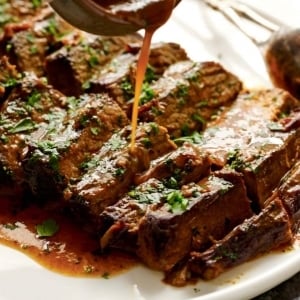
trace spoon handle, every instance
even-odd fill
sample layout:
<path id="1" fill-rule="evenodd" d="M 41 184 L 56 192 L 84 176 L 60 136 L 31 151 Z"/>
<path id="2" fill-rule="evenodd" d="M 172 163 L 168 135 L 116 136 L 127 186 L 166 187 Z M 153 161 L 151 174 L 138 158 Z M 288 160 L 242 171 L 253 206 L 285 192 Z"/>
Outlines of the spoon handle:
<path id="1" fill-rule="evenodd" d="M 276 20 L 270 16 L 268 16 L 255 8 L 247 5 L 241 2 L 229 0 L 203 0 L 207 5 L 220 12 L 244 34 L 254 42 L 255 44 L 260 46 L 266 43 L 270 37 L 272 33 L 278 31 L 283 25 L 280 21 Z M 270 33 L 268 37 L 263 39 L 257 37 L 257 36 L 253 31 L 249 30 L 249 27 L 245 24 L 244 19 L 246 19 L 265 29 Z"/>

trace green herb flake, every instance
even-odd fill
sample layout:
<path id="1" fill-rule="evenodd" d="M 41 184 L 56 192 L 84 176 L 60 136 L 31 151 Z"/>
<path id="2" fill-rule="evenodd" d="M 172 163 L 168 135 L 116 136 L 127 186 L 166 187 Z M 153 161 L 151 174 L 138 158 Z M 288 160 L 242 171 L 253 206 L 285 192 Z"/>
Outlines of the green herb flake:
<path id="1" fill-rule="evenodd" d="M 31 1 L 33 8 L 37 8 L 41 6 L 42 4 L 42 0 L 31 0 Z"/>
<path id="2" fill-rule="evenodd" d="M 120 177 L 124 175 L 126 171 L 126 169 L 122 168 L 117 168 L 115 172 L 115 176 L 118 177 Z"/>
<path id="3" fill-rule="evenodd" d="M 185 136 L 174 139 L 174 142 L 178 145 L 180 145 L 184 143 L 185 142 L 189 142 L 195 144 L 201 144 L 203 140 L 203 139 L 202 135 L 198 132 L 195 132 L 188 136 Z"/>
<path id="4" fill-rule="evenodd" d="M 34 91 L 28 96 L 27 100 L 27 104 L 33 107 L 35 107 L 40 101 L 42 96 L 41 93 L 35 90 L 36 91 Z"/>
<path id="5" fill-rule="evenodd" d="M 128 80 L 123 80 L 120 85 L 121 90 L 122 89 L 125 100 L 128 101 L 133 98 L 134 94 L 134 89 L 132 83 Z"/>
<path id="6" fill-rule="evenodd" d="M 150 139 L 148 138 L 143 138 L 141 141 L 141 142 L 145 148 L 149 149 L 152 145 L 152 143 Z"/>
<path id="7" fill-rule="evenodd" d="M 205 125 L 206 123 L 205 119 L 201 116 L 200 115 L 195 113 L 196 114 L 192 114 L 192 120 L 193 120 L 201 124 L 201 125 Z"/>
<path id="8" fill-rule="evenodd" d="M 91 68 L 93 68 L 97 65 L 99 64 L 99 59 L 97 58 L 98 57 L 93 55 L 89 58 L 88 63 Z"/>
<path id="9" fill-rule="evenodd" d="M 0 141 L 5 144 L 8 142 L 8 137 L 6 135 L 2 134 L 0 137 Z"/>
<path id="10" fill-rule="evenodd" d="M 36 228 L 37 233 L 39 237 L 50 237 L 57 233 L 59 229 L 59 225 L 57 223 L 54 219 L 48 219 L 37 225 Z"/>
<path id="11" fill-rule="evenodd" d="M 169 210 L 173 211 L 172 212 L 172 213 L 176 213 L 181 212 L 186 210 L 188 205 L 188 199 L 185 198 L 180 191 L 179 191 L 176 190 L 171 192 L 167 195 L 166 200 L 169 206 Z"/>
<path id="12" fill-rule="evenodd" d="M 154 70 L 153 67 L 152 68 L 149 64 L 146 69 L 145 75 L 145 79 L 144 81 L 148 83 L 152 83 L 151 82 L 157 79 L 157 75 L 156 75 Z"/>
<path id="13" fill-rule="evenodd" d="M 18 226 L 16 223 L 7 223 L 2 226 L 6 229 L 13 230 L 14 230 L 19 227 Z"/>
<path id="14" fill-rule="evenodd" d="M 240 152 L 240 149 L 235 149 L 232 151 L 228 152 L 227 159 L 227 163 L 230 167 L 231 168 L 238 171 L 245 168 L 250 167 L 250 164 L 244 161 Z"/>
<path id="15" fill-rule="evenodd" d="M 91 127 L 90 130 L 92 134 L 96 136 L 100 133 L 100 129 L 97 127 Z"/>
<path id="16" fill-rule="evenodd" d="M 13 126 L 12 128 L 8 130 L 8 132 L 13 134 L 30 131 L 36 128 L 36 124 L 30 119 L 28 118 L 24 118 L 26 119 L 23 119 Z"/>
<path id="17" fill-rule="evenodd" d="M 142 90 L 139 103 L 142 105 L 146 103 L 151 101 L 155 96 L 155 92 L 149 85 L 149 83 L 145 82 L 142 87 Z"/>
<path id="18" fill-rule="evenodd" d="M 45 28 L 46 33 L 47 33 L 53 36 L 54 37 L 59 37 L 59 33 L 57 21 L 53 18 L 51 19 L 50 19 L 46 27 Z"/>

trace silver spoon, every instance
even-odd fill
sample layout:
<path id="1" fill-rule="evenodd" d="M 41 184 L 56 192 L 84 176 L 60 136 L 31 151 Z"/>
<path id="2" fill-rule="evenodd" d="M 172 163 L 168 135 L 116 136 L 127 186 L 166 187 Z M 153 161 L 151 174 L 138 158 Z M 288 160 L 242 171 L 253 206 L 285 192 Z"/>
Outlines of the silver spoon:
<path id="1" fill-rule="evenodd" d="M 288 91 L 297 98 L 300 99 L 300 29 L 291 29 L 281 22 L 266 14 L 258 10 L 243 3 L 233 0 L 203 0 L 206 4 L 220 12 L 227 18 L 240 30 L 258 46 L 262 53 L 270 79 L 275 86 L 282 88 Z M 263 39 L 259 38 L 250 31 L 249 27 L 245 26 L 244 18 L 255 23 L 268 31 L 269 33 L 268 37 Z"/>
<path id="2" fill-rule="evenodd" d="M 50 0 L 50 4 L 56 12 L 72 25 L 84 31 L 99 35 L 123 35 L 135 32 L 153 25 L 158 27 L 164 23 L 169 16 L 173 8 L 178 4 L 180 0 Z"/>

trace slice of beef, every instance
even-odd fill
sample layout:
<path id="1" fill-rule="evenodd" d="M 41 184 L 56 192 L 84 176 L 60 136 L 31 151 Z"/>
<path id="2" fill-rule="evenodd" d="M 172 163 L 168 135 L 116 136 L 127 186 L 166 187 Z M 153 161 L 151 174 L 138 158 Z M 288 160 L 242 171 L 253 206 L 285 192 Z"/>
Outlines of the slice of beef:
<path id="1" fill-rule="evenodd" d="M 136 68 L 139 53 L 125 53 L 117 56 L 97 74 L 89 80 L 90 87 L 87 91 L 97 92 L 105 90 L 119 103 L 122 108 L 128 112 L 130 116 L 131 110 L 132 100 L 134 96 L 134 91 Z M 153 94 L 149 86 L 149 84 L 160 77 L 169 66 L 179 61 L 187 60 L 188 58 L 185 50 L 175 43 L 153 43 L 151 47 L 149 55 L 148 67 L 146 71 L 146 74 L 142 91 L 141 101 L 150 100 Z"/>
<path id="2" fill-rule="evenodd" d="M 94 74 L 98 74 L 100 70 L 116 56 L 126 52 L 136 51 L 134 45 L 137 43 L 141 43 L 141 36 L 137 34 L 117 37 L 107 37 L 90 35 L 86 34 L 78 42 L 73 44 L 71 47 L 67 46 L 60 49 L 47 57 L 46 61 L 45 61 L 48 78 L 50 83 L 59 90 L 68 95 L 78 96 L 79 95 L 89 88 L 89 81 L 93 76 Z"/>
<path id="3" fill-rule="evenodd" d="M 145 170 L 149 167 L 150 160 L 174 149 L 175 145 L 169 138 L 166 129 L 153 123 L 147 123 L 149 124 L 139 125 L 136 138 L 136 142 L 133 148 L 130 144 L 130 127 L 125 128 L 121 131 L 113 135 L 109 141 L 100 149 L 89 162 L 86 173 L 82 176 L 81 180 L 69 188 L 69 202 L 75 206 L 79 207 L 79 213 L 81 214 L 85 211 L 93 218 L 98 218 L 98 216 L 107 206 L 112 205 L 126 192 L 131 188 L 134 178 L 136 174 Z"/>
<path id="4" fill-rule="evenodd" d="M 204 252 L 193 252 L 189 261 L 188 266 L 193 275 L 199 276 L 207 280 L 215 278 L 222 273 L 231 268 L 256 257 L 260 254 L 266 253 L 281 246 L 291 243 L 293 236 L 291 230 L 291 226 L 288 215 L 279 199 L 273 201 L 261 211 L 259 215 L 255 215 L 233 229 L 228 235 Z"/>
<path id="5" fill-rule="evenodd" d="M 37 78 L 32 74 L 26 74 L 21 78 L 10 78 L 6 81 L 7 97 L 1 108 L 0 137 L 1 135 L 0 150 L 0 161 L 2 178 L 12 179 L 15 183 L 22 183 L 25 179 L 21 163 L 28 150 L 28 144 L 30 140 L 35 140 L 44 135 L 47 131 L 51 131 L 60 126 L 61 122 L 65 115 L 66 111 L 65 99 L 63 95 L 49 86 L 42 80 Z M 2 183 L 6 181 L 2 180 Z"/>
<path id="6" fill-rule="evenodd" d="M 152 161 L 149 169 L 140 175 L 136 176 L 135 183 L 137 186 L 115 204 L 107 207 L 99 216 L 100 230 L 102 234 L 101 243 L 102 249 L 107 247 L 131 250 L 131 253 L 135 251 L 137 243 L 137 233 L 139 228 L 139 224 L 142 218 L 150 208 L 148 206 L 156 205 L 159 201 L 163 194 L 169 193 L 175 189 L 179 188 L 184 184 L 191 182 L 196 182 L 210 173 L 210 163 L 205 154 L 200 153 L 197 148 L 190 144 L 186 143 L 181 147 L 157 159 Z"/>
<path id="7" fill-rule="evenodd" d="M 279 198 L 282 202 L 290 217 L 293 232 L 296 234 L 300 228 L 300 162 L 298 161 L 295 165 L 281 180 L 279 186 L 275 192 L 275 196 Z"/>
<path id="8" fill-rule="evenodd" d="M 23 166 L 26 173 L 26 179 L 35 195 L 40 199 L 62 198 L 64 190 L 70 182 L 77 181 L 84 172 L 84 166 L 91 158 L 115 132 L 127 125 L 129 121 L 126 116 L 117 103 L 113 101 L 110 97 L 104 94 L 87 94 L 77 98 L 67 98 L 71 106 L 62 122 L 61 128 L 55 132 L 50 132 L 35 142 L 30 143 L 28 152 L 23 161 Z"/>
<path id="9" fill-rule="evenodd" d="M 236 170 L 243 173 L 250 197 L 258 203 L 259 208 L 264 207 L 264 202 L 270 195 L 280 180 L 299 158 L 300 154 L 300 128 L 282 131 L 276 130 L 283 115 L 288 117 L 292 110 L 299 106 L 298 101 L 286 92 L 276 89 L 271 90 L 264 90 L 241 93 L 235 103 L 212 125 L 203 133 L 203 144 L 199 146 L 205 151 L 208 151 L 214 167 L 221 168 L 225 166 Z"/>
<path id="10" fill-rule="evenodd" d="M 211 163 L 207 153 L 201 151 L 200 147 L 196 147 L 192 144 L 187 142 L 182 145 L 182 146 L 171 152 L 152 161 L 148 170 L 143 173 L 139 174 L 135 179 L 135 184 L 137 185 L 150 179 L 150 178 L 154 178 L 165 181 L 166 185 L 177 187 L 182 185 L 193 181 L 195 182 L 209 175 Z"/>
<path id="11" fill-rule="evenodd" d="M 236 226 L 252 215 L 252 211 L 250 208 L 250 202 L 246 195 L 246 189 L 241 175 L 234 172 L 226 172 L 222 173 L 215 173 L 196 184 L 192 183 L 182 187 L 180 191 L 172 192 L 166 196 L 165 202 L 161 206 L 148 210 L 139 225 L 137 245 L 136 251 L 141 260 L 147 265 L 152 268 L 165 271 L 169 270 L 174 266 L 194 249 L 206 249 L 215 240 L 220 239 L 228 233 Z"/>
<path id="12" fill-rule="evenodd" d="M 0 10 L 1 14 L 0 23 L 0 35 L 1 35 L 3 27 L 8 24 L 13 24 L 20 23 L 33 20 L 33 19 L 37 20 L 43 18 L 51 10 L 46 0 L 39 1 L 33 2 L 35 1 L 19 0 L 6 0 L 0 2 Z"/>
<path id="13" fill-rule="evenodd" d="M 45 76 L 45 57 L 68 42 L 68 37 L 63 37 L 70 33 L 73 28 L 54 13 L 53 12 L 44 19 L 36 22 L 28 22 L 24 24 L 15 24 L 5 27 L 4 34 L 0 41 L 0 55 L 4 55 L 8 56 L 11 63 L 17 66 L 19 71 L 32 71 L 38 76 Z"/>
<path id="14" fill-rule="evenodd" d="M 170 67 L 163 76 L 150 87 L 153 91 L 154 95 L 151 100 L 140 107 L 139 114 L 140 121 L 154 121 L 161 125 L 166 127 L 172 137 L 177 137 L 183 135 L 188 135 L 194 131 L 203 129 L 211 118 L 216 115 L 221 108 L 233 102 L 241 89 L 242 85 L 238 78 L 224 69 L 219 63 L 209 62 L 198 63 L 189 61 L 180 62 Z"/>

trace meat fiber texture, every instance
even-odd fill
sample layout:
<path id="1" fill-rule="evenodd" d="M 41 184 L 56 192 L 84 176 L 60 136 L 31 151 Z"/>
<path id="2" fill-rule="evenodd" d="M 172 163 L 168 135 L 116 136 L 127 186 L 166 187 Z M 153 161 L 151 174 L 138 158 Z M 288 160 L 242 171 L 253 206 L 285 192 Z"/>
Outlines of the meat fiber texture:
<path id="1" fill-rule="evenodd" d="M 215 62 L 196 62 L 189 60 L 184 48 L 172 42 L 152 44 L 149 63 L 140 101 L 136 144 L 132 147 L 130 121 L 135 79 L 136 64 L 142 40 L 140 35 L 134 34 L 122 37 L 98 37 L 76 30 L 58 17 L 43 0 L 38 6 L 34 2 L 10 0 L 0 5 L 5 17 L 0 25 L 0 114 L 0 169 L 1 189 L 10 187 L 12 194 L 17 190 L 24 195 L 30 194 L 30 199 L 44 203 L 58 202 L 72 212 L 75 221 L 81 222 L 98 236 L 101 250 L 115 248 L 134 253 L 146 266 L 166 272 L 166 282 L 179 287 L 196 278 L 211 279 L 233 267 L 281 245 L 292 243 L 300 225 L 299 205 L 299 158 L 300 146 L 299 101 L 281 89 L 265 89 L 245 91 L 239 78 Z"/>

